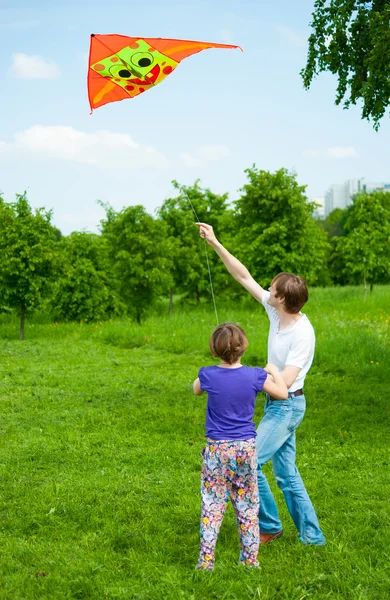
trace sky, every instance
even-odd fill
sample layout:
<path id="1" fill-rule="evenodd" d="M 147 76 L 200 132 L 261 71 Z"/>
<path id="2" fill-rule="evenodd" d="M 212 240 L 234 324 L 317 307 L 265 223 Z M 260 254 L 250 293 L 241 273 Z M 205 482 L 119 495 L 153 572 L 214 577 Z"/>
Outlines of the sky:
<path id="1" fill-rule="evenodd" d="M 53 223 L 64 235 L 81 230 L 96 232 L 105 214 L 98 200 L 108 204 L 118 211 L 127 206 L 142 204 L 151 215 L 169 197 L 176 195 L 171 180 L 190 186 L 199 178 L 201 186 L 219 194 L 227 192 L 231 203 L 240 196 L 240 189 L 247 181 L 245 170 L 255 164 L 257 168 L 273 172 L 281 168 L 296 172 L 299 184 L 305 185 L 308 198 L 323 196 L 331 184 L 362 177 L 369 181 L 390 181 L 389 139 L 390 125 L 388 114 L 383 120 L 379 132 L 375 132 L 371 123 L 362 119 L 359 105 L 346 111 L 334 104 L 337 81 L 334 75 L 323 73 L 314 81 L 309 91 L 304 90 L 299 72 L 305 65 L 314 0 L 232 1 L 151 0 L 140 2 L 94 0 L 90 3 L 73 0 L 0 0 L 0 50 L 3 66 L 0 76 L 0 189 L 6 201 L 13 202 L 16 194 L 26 192 L 31 205 L 53 210 Z M 159 85 L 141 96 L 99 107 L 90 115 L 86 83 L 90 33 L 117 33 L 134 37 L 163 37 L 240 45 L 244 50 L 209 49 L 187 58 Z"/>

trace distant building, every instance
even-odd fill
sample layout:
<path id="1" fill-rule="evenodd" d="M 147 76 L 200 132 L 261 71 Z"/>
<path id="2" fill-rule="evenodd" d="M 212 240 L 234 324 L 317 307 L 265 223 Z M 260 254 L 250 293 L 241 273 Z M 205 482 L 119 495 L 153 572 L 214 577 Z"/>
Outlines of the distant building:
<path id="1" fill-rule="evenodd" d="M 368 193 L 379 190 L 388 191 L 390 192 L 390 183 L 376 182 L 365 182 L 363 178 L 359 179 L 352 179 L 348 180 L 342 184 L 332 184 L 325 194 L 325 199 L 324 214 L 325 218 L 336 208 L 344 209 L 353 203 L 353 198 L 358 192 L 363 191 Z"/>
<path id="2" fill-rule="evenodd" d="M 324 218 L 325 214 L 325 198 L 326 197 L 322 196 L 311 197 L 311 201 L 316 203 L 318 205 L 313 214 L 314 217 L 318 219 Z"/>
<path id="3" fill-rule="evenodd" d="M 377 183 L 373 183 L 369 182 L 371 183 L 363 183 L 362 187 L 363 191 L 365 191 L 368 193 L 379 190 L 384 191 L 390 191 L 390 183 L 381 183 L 375 182 Z"/>

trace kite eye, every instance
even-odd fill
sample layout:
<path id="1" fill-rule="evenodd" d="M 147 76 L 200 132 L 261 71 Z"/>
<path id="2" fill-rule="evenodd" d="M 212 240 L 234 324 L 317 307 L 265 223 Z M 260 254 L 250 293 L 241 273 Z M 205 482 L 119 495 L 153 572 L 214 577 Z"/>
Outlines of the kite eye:
<path id="1" fill-rule="evenodd" d="M 115 78 L 129 79 L 130 78 L 134 77 L 134 76 L 131 72 L 131 71 L 121 64 L 118 64 L 111 66 L 109 70 L 111 76 Z"/>
<path id="2" fill-rule="evenodd" d="M 119 76 L 123 78 L 129 78 L 131 75 L 130 71 L 129 71 L 126 69 L 121 69 L 118 73 Z"/>
<path id="3" fill-rule="evenodd" d="M 137 67 L 146 68 L 153 64 L 154 60 L 154 58 L 152 54 L 147 52 L 137 52 L 132 56 L 131 60 L 133 64 Z"/>

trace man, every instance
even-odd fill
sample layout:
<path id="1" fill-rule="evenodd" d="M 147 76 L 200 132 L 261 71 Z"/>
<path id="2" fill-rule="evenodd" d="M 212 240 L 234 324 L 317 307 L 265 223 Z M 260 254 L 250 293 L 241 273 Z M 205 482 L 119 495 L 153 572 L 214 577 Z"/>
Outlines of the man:
<path id="1" fill-rule="evenodd" d="M 227 251 L 217 239 L 211 226 L 204 223 L 197 223 L 200 229 L 200 235 L 213 248 L 224 263 L 230 274 L 258 301 L 264 306 L 270 321 L 270 328 L 268 342 L 268 362 L 277 365 L 288 388 L 289 396 L 286 401 L 276 400 L 267 395 L 264 417 L 260 423 L 257 432 L 258 477 L 260 500 L 259 522 L 261 543 L 268 543 L 282 536 L 283 532 L 276 504 L 267 480 L 262 471 L 262 466 L 272 459 L 273 469 L 278 486 L 283 492 L 289 512 L 299 532 L 298 536 L 301 542 L 307 544 L 322 545 L 326 543 L 325 538 L 320 528 L 315 511 L 295 463 L 296 451 L 296 441 L 295 430 L 304 418 L 306 403 L 303 388 L 305 377 L 312 363 L 315 344 L 314 330 L 307 317 L 300 310 L 308 300 L 308 292 L 305 282 L 301 277 L 287 273 L 281 273 L 275 277 L 268 291 L 264 290 L 252 277 L 246 267 Z"/>

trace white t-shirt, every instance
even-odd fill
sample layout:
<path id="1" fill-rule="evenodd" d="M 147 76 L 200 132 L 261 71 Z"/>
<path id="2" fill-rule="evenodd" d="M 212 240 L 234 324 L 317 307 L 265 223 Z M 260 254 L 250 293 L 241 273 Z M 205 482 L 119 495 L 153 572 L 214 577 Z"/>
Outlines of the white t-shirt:
<path id="1" fill-rule="evenodd" d="M 262 299 L 262 303 L 268 315 L 270 322 L 270 327 L 268 341 L 268 362 L 277 366 L 280 372 L 287 366 L 297 367 L 301 369 L 298 376 L 289 389 L 289 392 L 293 392 L 299 389 L 303 388 L 305 377 L 311 366 L 313 360 L 315 345 L 315 337 L 314 330 L 307 316 L 300 312 L 301 317 L 294 325 L 287 329 L 279 331 L 279 327 L 280 321 L 276 309 L 267 303 L 270 296 L 270 292 L 264 291 Z"/>

